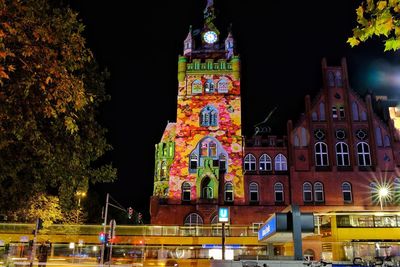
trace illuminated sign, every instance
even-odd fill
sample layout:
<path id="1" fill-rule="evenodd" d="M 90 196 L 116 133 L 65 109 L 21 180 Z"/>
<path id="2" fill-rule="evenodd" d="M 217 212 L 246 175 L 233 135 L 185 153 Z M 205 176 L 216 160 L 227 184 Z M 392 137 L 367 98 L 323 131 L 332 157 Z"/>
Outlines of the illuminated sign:
<path id="1" fill-rule="evenodd" d="M 261 240 L 271 235 L 276 232 L 277 228 L 276 223 L 276 218 L 274 214 L 266 224 L 262 226 L 258 232 L 258 240 Z"/>
<path id="2" fill-rule="evenodd" d="M 229 222 L 229 208 L 227 207 L 219 207 L 218 216 L 218 222 Z"/>

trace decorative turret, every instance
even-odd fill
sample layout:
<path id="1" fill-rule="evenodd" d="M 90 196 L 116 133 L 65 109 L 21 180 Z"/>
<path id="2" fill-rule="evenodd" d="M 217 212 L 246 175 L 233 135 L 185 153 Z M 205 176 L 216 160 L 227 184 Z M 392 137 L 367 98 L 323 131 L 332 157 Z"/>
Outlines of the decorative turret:
<path id="1" fill-rule="evenodd" d="M 192 51 L 194 48 L 194 42 L 192 34 L 192 25 L 190 25 L 189 32 L 185 40 L 184 41 L 184 50 L 183 55 L 186 56 L 190 56 Z"/>
<path id="2" fill-rule="evenodd" d="M 234 41 L 233 36 L 231 31 L 231 27 L 230 27 L 228 35 L 226 39 L 225 40 L 225 45 L 226 59 L 231 59 L 234 54 Z"/>

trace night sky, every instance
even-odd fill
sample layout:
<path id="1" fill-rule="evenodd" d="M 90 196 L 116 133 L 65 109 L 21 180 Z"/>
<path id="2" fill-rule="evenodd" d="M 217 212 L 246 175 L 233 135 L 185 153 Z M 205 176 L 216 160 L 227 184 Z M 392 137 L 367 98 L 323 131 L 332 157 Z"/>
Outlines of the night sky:
<path id="1" fill-rule="evenodd" d="M 101 110 L 101 122 L 109 131 L 108 139 L 115 149 L 103 159 L 111 161 L 118 170 L 118 181 L 111 185 L 95 186 L 103 201 L 107 191 L 122 205 L 141 211 L 148 222 L 149 199 L 152 193 L 154 165 L 154 145 L 159 142 L 167 122 L 176 120 L 177 77 L 177 61 L 190 25 L 199 30 L 203 25 L 203 11 L 207 0 L 144 1 L 138 5 L 138 1 L 115 0 L 111 1 L 69 0 L 71 7 L 79 12 L 81 18 L 86 27 L 85 34 L 88 44 L 102 68 L 107 67 L 111 74 L 107 89 L 112 98 Z M 398 99 L 400 84 L 400 70 L 394 64 L 399 61 L 399 53 L 383 52 L 383 42 L 377 38 L 352 49 L 346 42 L 356 24 L 355 9 L 361 1 L 351 0 L 313 1 L 270 1 L 214 0 L 217 13 L 216 25 L 221 33 L 220 39 L 225 40 L 227 27 L 232 21 L 233 33 L 241 60 L 242 119 L 244 136 L 253 135 L 253 125 L 263 120 L 273 108 L 278 106 L 270 121 L 273 134 L 282 135 L 285 131 L 287 119 L 296 121 L 304 110 L 304 97 L 307 93 L 314 97 L 322 86 L 321 59 L 326 56 L 328 65 L 339 65 L 342 57 L 347 57 L 351 87 L 362 95 L 369 89 L 378 95 L 385 94 Z"/>

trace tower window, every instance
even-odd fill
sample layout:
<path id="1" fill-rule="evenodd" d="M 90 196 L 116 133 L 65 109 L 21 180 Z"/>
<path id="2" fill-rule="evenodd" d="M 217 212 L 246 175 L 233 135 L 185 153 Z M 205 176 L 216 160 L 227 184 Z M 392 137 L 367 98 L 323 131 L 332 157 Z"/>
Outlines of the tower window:
<path id="1" fill-rule="evenodd" d="M 226 79 L 225 78 L 221 79 L 218 83 L 218 93 L 228 93 L 228 83 Z"/>
<path id="2" fill-rule="evenodd" d="M 232 202 L 234 200 L 233 196 L 234 198 L 233 189 L 233 184 L 230 182 L 229 182 L 225 184 L 225 187 L 224 194 L 225 192 L 224 199 L 226 202 Z"/>
<path id="3" fill-rule="evenodd" d="M 212 105 L 208 105 L 202 109 L 200 113 L 200 125 L 203 126 L 207 127 L 208 126 L 218 126 L 218 112 L 215 107 L 211 106 Z"/>
<path id="4" fill-rule="evenodd" d="M 208 79 L 205 84 L 205 92 L 208 93 L 213 93 L 214 91 L 214 83 L 212 79 Z"/>
<path id="5" fill-rule="evenodd" d="M 345 112 L 344 107 L 339 107 L 339 114 L 341 119 L 345 118 Z"/>
<path id="6" fill-rule="evenodd" d="M 192 154 L 190 157 L 190 172 L 192 173 L 197 171 L 198 163 L 198 155 L 196 154 Z"/>
<path id="7" fill-rule="evenodd" d="M 335 76 L 333 72 L 331 71 L 329 71 L 328 74 L 328 86 L 330 87 L 334 87 L 335 85 Z"/>
<path id="8" fill-rule="evenodd" d="M 359 117 L 358 106 L 356 102 L 353 102 L 352 105 L 353 121 L 358 121 L 359 119 Z"/>
<path id="9" fill-rule="evenodd" d="M 191 187 L 189 183 L 185 182 L 182 185 L 182 200 L 185 201 L 190 201 L 191 197 Z"/>
<path id="10" fill-rule="evenodd" d="M 192 84 L 192 94 L 201 94 L 202 92 L 202 82 L 199 80 L 195 80 Z"/>
<path id="11" fill-rule="evenodd" d="M 338 118 L 337 109 L 336 107 L 332 107 L 332 116 L 334 119 Z"/>
<path id="12" fill-rule="evenodd" d="M 335 83 L 336 87 L 343 87 L 343 84 L 342 75 L 341 71 L 336 71 L 335 76 Z"/>
<path id="13" fill-rule="evenodd" d="M 257 202 L 259 201 L 258 190 L 258 184 L 254 182 L 252 182 L 251 184 L 250 182 L 249 188 L 250 202 Z"/>

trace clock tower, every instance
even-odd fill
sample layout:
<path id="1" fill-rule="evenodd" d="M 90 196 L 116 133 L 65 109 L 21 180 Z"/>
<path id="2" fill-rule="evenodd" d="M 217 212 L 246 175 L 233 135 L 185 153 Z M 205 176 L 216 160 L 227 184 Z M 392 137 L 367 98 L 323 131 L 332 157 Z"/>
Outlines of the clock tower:
<path id="1" fill-rule="evenodd" d="M 184 42 L 184 54 L 178 58 L 178 94 L 176 123 L 168 123 L 165 130 L 160 143 L 156 145 L 154 184 L 153 196 L 151 202 L 151 224 L 160 224 L 189 225 L 194 223 L 214 224 L 217 220 L 217 213 L 219 205 L 239 205 L 244 203 L 244 186 L 242 160 L 243 154 L 241 119 L 240 72 L 240 63 L 239 56 L 235 54 L 232 33 L 228 33 L 224 43 L 220 44 L 220 33 L 214 24 L 215 18 L 213 0 L 208 0 L 204 13 L 204 25 L 200 35 L 201 40 L 197 40 L 191 29 Z M 195 41 L 200 41 L 199 49 L 195 49 Z"/>

